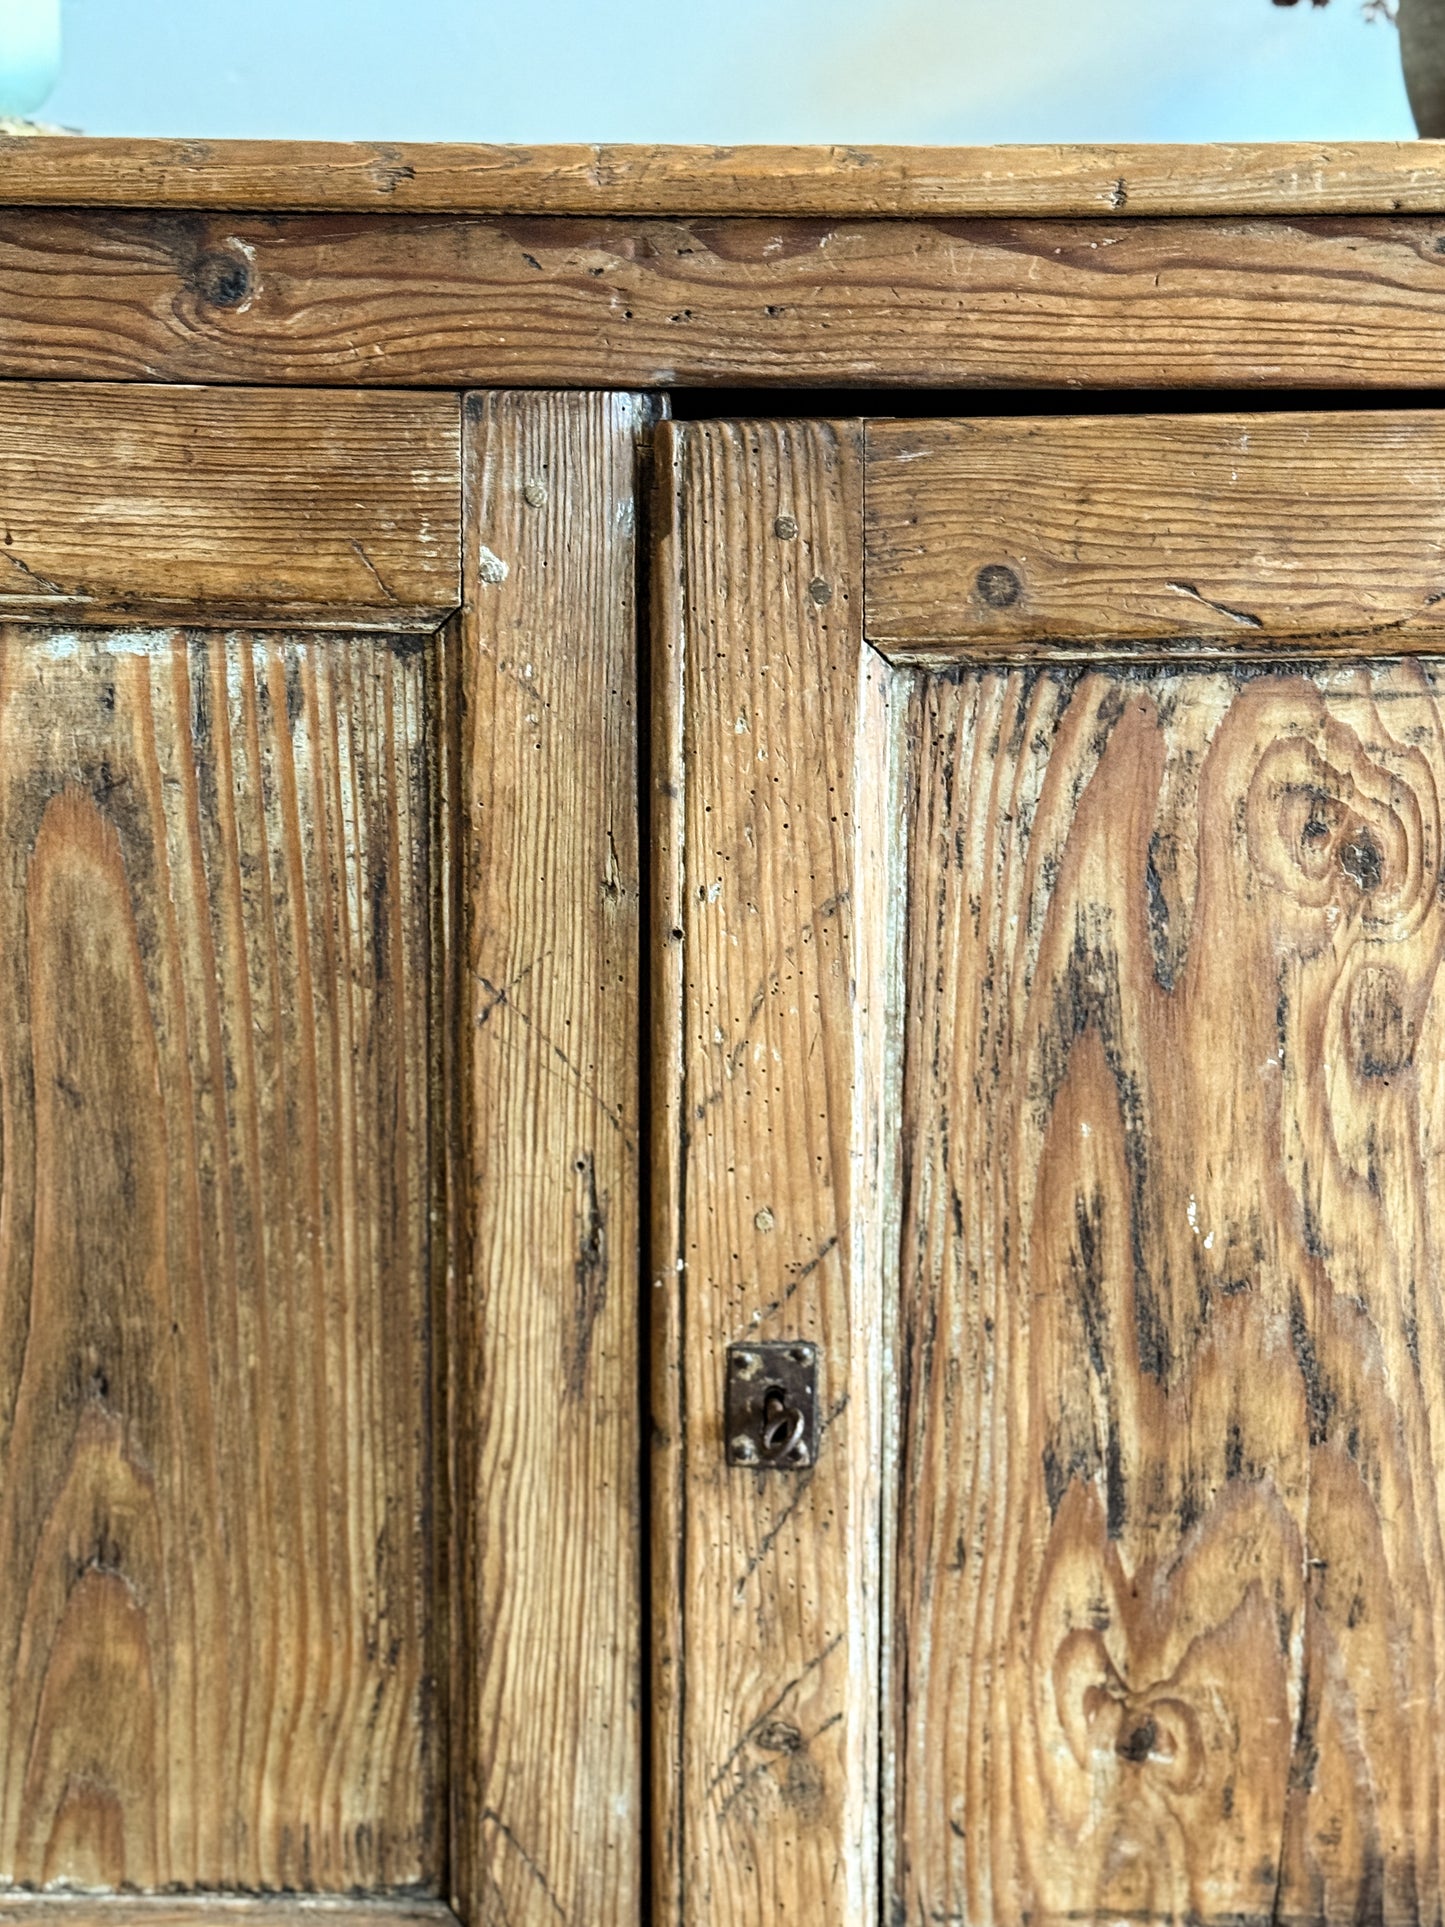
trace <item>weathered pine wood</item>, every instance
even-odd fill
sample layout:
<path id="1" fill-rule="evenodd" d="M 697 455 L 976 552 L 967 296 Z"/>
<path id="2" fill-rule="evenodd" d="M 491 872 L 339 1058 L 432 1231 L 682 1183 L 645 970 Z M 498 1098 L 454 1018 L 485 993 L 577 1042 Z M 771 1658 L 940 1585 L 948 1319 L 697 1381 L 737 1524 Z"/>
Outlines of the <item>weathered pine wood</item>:
<path id="1" fill-rule="evenodd" d="M 817 384 L 1017 386 L 1435 387 L 1445 352 L 1445 220 L 1370 217 L 1080 221 L 1076 220 L 497 219 L 21 210 L 0 213 L 0 376 L 375 386 Z"/>
<path id="2" fill-rule="evenodd" d="M 1121 644 L 1203 641 L 1261 651 L 1308 636 L 1320 650 L 1441 650 L 1445 637 L 1445 414 L 1431 410 L 1256 415 L 1109 417 L 875 423 L 866 435 L 866 633 L 889 656 L 922 657 L 962 649 L 972 656 L 1040 655 L 1079 644 L 1116 653 Z"/>
<path id="3" fill-rule="evenodd" d="M 0 140 L 0 202 L 12 205 L 466 213 L 864 216 L 947 215 L 1116 215 L 1122 208 L 1149 215 L 1445 212 L 1445 157 L 1434 143 L 1407 142 L 959 147 L 557 145 L 533 147 L 449 143 L 411 144 L 60 138 Z"/>
<path id="4" fill-rule="evenodd" d="M 1359 663 L 1271 672 L 1244 669 L 965 669 L 925 682 L 912 722 L 918 771 L 911 874 L 897 1628 L 901 1920 L 1419 1922 L 1439 1914 L 1445 1717 L 1445 1326 L 1440 1293 L 1445 1011 L 1441 990 L 1445 680 L 1435 663 Z"/>
<path id="5" fill-rule="evenodd" d="M 0 618 L 22 614 L 101 622 L 138 613 L 190 621 L 316 617 L 333 625 L 432 629 L 459 601 L 460 424 L 457 397 L 297 391 L 160 389 L 129 385 L 0 384 Z"/>
<path id="6" fill-rule="evenodd" d="M 0 636 L 0 1575 L 0 1884 L 361 1890 L 428 1883 L 440 1877 L 432 1590 L 429 1227 L 433 1198 L 430 733 L 437 701 L 426 653 L 408 639 L 39 630 L 7 624 Z"/>
<path id="7" fill-rule="evenodd" d="M 662 992 L 654 1041 L 661 1181 L 653 1203 L 652 1295 L 665 1303 L 655 1389 L 662 1495 L 654 1553 L 661 1704 L 657 1730 L 659 1921 L 726 1927 L 737 1921 L 807 1920 L 816 1927 L 859 1927 L 876 1917 L 877 1512 L 879 1324 L 888 1217 L 881 1121 L 887 1050 L 886 887 L 889 780 L 885 667 L 861 643 L 861 458 L 856 434 L 827 425 L 695 425 L 664 433 L 674 522 L 663 551 L 658 695 L 672 712 L 658 723 L 656 779 L 666 804 L 655 951 Z M 796 1337 L 820 1343 L 824 1436 L 817 1466 L 798 1475 L 728 1469 L 723 1431 L 724 1350 L 730 1339 Z"/>
<path id="8" fill-rule="evenodd" d="M 274 1899 L 209 1893 L 202 1895 L 157 1895 L 144 1897 L 0 1894 L 0 1927 L 209 1927 L 214 1921 L 225 1927 L 455 1927 L 456 1916 L 439 1900 L 413 1896 L 378 1898 L 288 1894 Z"/>
<path id="9" fill-rule="evenodd" d="M 464 1187 L 470 1246 L 456 1306 L 456 1567 L 460 1615 L 455 1650 L 452 1894 L 463 1921 L 554 1927 L 557 1921 L 637 1921 L 642 1904 L 641 1468 L 638 1190 L 640 967 L 635 578 L 638 459 L 653 410 L 635 396 L 507 394 L 466 399 L 466 614 L 463 627 L 462 912 L 463 991 L 459 1068 L 467 1110 Z"/>
<path id="10" fill-rule="evenodd" d="M 651 1920 L 658 1927 L 676 1927 L 684 1906 L 686 1657 L 684 1616 L 689 1554 L 687 1529 L 686 1380 L 682 1370 L 686 1277 L 678 1268 L 686 1142 L 682 1065 L 686 998 L 682 937 L 686 876 L 683 772 L 686 746 L 683 533 L 680 522 L 683 440 L 664 428 L 654 450 L 649 518 L 650 607 L 646 654 L 642 663 L 649 715 L 646 809 L 647 1113 L 647 1166 L 644 1317 L 648 1352 L 648 1497 L 650 1502 L 649 1779 Z"/>

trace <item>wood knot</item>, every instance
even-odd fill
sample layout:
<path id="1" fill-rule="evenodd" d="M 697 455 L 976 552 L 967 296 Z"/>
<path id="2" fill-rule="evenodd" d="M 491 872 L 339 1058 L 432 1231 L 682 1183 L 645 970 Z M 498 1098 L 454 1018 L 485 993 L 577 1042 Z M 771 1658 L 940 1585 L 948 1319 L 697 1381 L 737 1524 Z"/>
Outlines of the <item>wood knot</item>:
<path id="1" fill-rule="evenodd" d="M 253 279 L 250 265 L 243 256 L 226 250 L 214 250 L 201 256 L 194 268 L 190 279 L 192 288 L 202 302 L 215 308 L 232 309 L 240 307 L 253 292 Z"/>
<path id="2" fill-rule="evenodd" d="M 767 1722 L 755 1731 L 753 1736 L 756 1744 L 766 1750 L 787 1753 L 799 1752 L 803 1746 L 801 1730 L 787 1721 L 775 1719 Z"/>
<path id="3" fill-rule="evenodd" d="M 1341 842 L 1339 853 L 1340 868 L 1362 892 L 1369 893 L 1378 888 L 1383 874 L 1383 857 L 1378 845 L 1367 829 L 1362 827 Z"/>
<path id="4" fill-rule="evenodd" d="M 1381 762 L 1344 731 L 1328 727 L 1318 743 L 1280 734 L 1262 753 L 1250 781 L 1244 812 L 1250 859 L 1272 886 L 1312 912 L 1359 917 L 1371 928 L 1412 929 L 1433 901 L 1436 869 L 1427 857 L 1433 834 L 1426 830 L 1434 805 L 1419 788 L 1408 765 Z"/>
<path id="5" fill-rule="evenodd" d="M 1005 564 L 988 564 L 979 570 L 976 579 L 977 593 L 986 606 L 996 610 L 1004 610 L 1017 604 L 1022 595 L 1022 584 L 1016 572 Z"/>
<path id="6" fill-rule="evenodd" d="M 1122 1733 L 1116 1744 L 1116 1751 L 1120 1757 L 1134 1763 L 1144 1763 L 1154 1751 L 1159 1739 L 1158 1723 L 1151 1717 L 1146 1717 L 1142 1722 Z"/>

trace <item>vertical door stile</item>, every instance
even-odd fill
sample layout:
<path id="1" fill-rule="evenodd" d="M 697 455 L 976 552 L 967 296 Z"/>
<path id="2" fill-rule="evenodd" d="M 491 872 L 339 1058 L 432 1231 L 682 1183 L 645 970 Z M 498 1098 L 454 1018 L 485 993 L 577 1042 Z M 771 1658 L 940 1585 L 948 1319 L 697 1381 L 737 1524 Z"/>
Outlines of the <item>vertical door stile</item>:
<path id="1" fill-rule="evenodd" d="M 773 422 L 664 429 L 654 801 L 659 873 L 654 1024 L 657 1161 L 651 1274 L 659 1318 L 655 1594 L 663 1689 L 657 1724 L 659 1920 L 702 1924 L 805 1918 L 818 1927 L 859 1927 L 876 1916 L 881 1328 L 893 1213 L 885 1093 L 893 1058 L 889 918 L 892 672 L 863 643 L 861 461 L 856 429 Z M 726 1345 L 743 1340 L 812 1340 L 820 1354 L 821 1443 L 815 1465 L 795 1472 L 728 1467 L 722 1419 Z"/>
<path id="2" fill-rule="evenodd" d="M 639 854 L 637 837 L 635 476 L 653 405 L 634 395 L 509 393 L 474 394 L 466 400 L 462 766 L 461 1055 L 465 1256 L 457 1283 L 453 1399 L 455 1503 L 453 1902 L 464 1922 L 556 1927 L 556 1921 L 636 1922 L 641 1914 L 642 1745 L 638 1267 Z"/>

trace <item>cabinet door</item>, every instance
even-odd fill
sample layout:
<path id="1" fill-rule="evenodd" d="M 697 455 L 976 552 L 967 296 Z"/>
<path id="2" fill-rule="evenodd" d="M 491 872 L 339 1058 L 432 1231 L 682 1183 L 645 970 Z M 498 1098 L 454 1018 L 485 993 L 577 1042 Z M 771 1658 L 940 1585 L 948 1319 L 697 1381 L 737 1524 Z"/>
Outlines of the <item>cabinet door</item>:
<path id="1" fill-rule="evenodd" d="M 1438 534 L 1445 501 L 1445 416 L 1425 414 L 686 426 L 667 433 L 656 778 L 668 866 L 657 912 L 655 1291 L 658 1300 L 659 1917 L 685 1923 L 1027 1921 L 1419 1921 L 1440 1911 L 1445 1741 L 1445 1217 L 1445 985 L 1445 651 Z M 816 1453 L 780 1464 L 795 1433 L 728 1399 L 741 1345 L 754 1373 L 782 1373 L 768 1343 L 817 1348 Z M 779 1378 L 774 1417 L 800 1396 Z"/>
<path id="2" fill-rule="evenodd" d="M 135 1921 L 241 1914 L 521 1922 L 633 1915 L 639 1874 L 634 1226 L 633 462 L 644 409 L 630 399 L 7 386 L 0 389 L 0 1679 L 0 1918 Z"/>

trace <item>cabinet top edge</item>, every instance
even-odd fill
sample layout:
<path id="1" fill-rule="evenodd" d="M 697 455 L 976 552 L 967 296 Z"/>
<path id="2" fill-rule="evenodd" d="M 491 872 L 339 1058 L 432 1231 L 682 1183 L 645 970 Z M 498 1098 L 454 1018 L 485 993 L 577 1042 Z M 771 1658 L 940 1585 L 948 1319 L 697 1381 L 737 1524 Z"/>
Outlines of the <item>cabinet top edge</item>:
<path id="1" fill-rule="evenodd" d="M 694 217 L 1124 217 L 1445 214 L 1445 141 L 1163 145 L 1081 145 L 962 147 L 554 145 L 397 144 L 87 137 L 64 135 L 0 136 L 0 206 L 90 206 L 251 211 Z"/>

